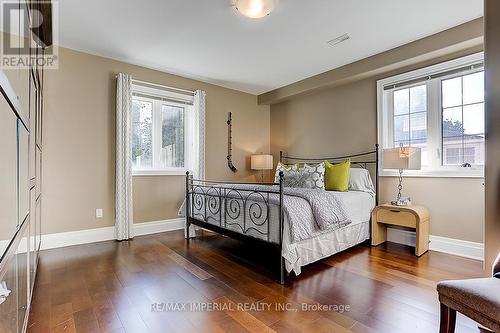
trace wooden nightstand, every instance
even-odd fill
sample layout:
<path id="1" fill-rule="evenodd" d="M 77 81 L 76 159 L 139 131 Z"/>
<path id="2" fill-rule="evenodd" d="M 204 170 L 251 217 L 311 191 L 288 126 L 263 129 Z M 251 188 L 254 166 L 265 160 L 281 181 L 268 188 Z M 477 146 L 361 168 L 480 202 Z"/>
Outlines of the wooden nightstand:
<path id="1" fill-rule="evenodd" d="M 376 206 L 372 212 L 372 238 L 371 242 L 373 247 L 379 245 L 387 240 L 387 226 L 392 225 L 413 228 L 416 230 L 416 242 L 415 255 L 419 256 L 428 251 L 429 243 L 429 227 L 430 219 L 428 210 L 424 207 L 415 205 L 409 206 L 396 206 L 388 204 Z"/>

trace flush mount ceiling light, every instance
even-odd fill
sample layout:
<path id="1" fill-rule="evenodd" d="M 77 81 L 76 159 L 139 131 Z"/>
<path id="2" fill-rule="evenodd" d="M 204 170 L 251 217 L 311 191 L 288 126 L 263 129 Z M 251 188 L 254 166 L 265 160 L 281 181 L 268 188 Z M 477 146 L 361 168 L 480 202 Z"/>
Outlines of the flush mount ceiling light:
<path id="1" fill-rule="evenodd" d="M 273 9 L 275 4 L 275 0 L 235 0 L 235 7 L 241 14 L 250 18 L 261 18 L 266 16 L 270 14 Z"/>

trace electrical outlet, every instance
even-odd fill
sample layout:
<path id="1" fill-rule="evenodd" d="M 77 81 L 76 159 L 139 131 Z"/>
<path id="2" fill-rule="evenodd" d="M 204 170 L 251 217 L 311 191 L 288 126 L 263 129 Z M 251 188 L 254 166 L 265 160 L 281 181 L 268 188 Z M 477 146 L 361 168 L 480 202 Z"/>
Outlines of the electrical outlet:
<path id="1" fill-rule="evenodd" d="M 102 218 L 103 216 L 103 210 L 102 208 L 98 208 L 97 210 L 96 208 L 95 214 L 96 218 Z"/>

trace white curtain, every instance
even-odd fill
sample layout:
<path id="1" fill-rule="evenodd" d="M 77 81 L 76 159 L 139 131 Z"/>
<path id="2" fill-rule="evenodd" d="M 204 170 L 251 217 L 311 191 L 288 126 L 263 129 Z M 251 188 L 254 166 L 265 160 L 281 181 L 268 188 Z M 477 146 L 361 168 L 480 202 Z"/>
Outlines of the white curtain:
<path id="1" fill-rule="evenodd" d="M 206 97 L 205 91 L 197 90 L 194 95 L 193 105 L 194 113 L 194 139 L 192 156 L 193 160 L 192 169 L 193 167 L 193 178 L 200 179 L 205 179 L 205 119 Z M 189 237 L 195 237 L 195 226 L 191 225 L 189 229 Z M 179 215 L 184 216 L 185 214 L 185 201 L 179 210 Z"/>
<path id="2" fill-rule="evenodd" d="M 117 77 L 116 108 L 116 197 L 115 209 L 116 221 L 116 240 L 125 240 L 133 238 L 133 219 L 132 196 L 132 177 L 131 154 L 131 114 L 132 102 L 131 79 L 130 75 L 120 73 Z"/>
<path id="3" fill-rule="evenodd" d="M 195 119 L 194 124 L 195 129 L 194 148 L 193 174 L 194 178 L 201 179 L 205 179 L 205 119 L 206 95 L 205 91 L 198 90 L 195 91 L 193 104 L 194 108 L 194 115 Z"/>

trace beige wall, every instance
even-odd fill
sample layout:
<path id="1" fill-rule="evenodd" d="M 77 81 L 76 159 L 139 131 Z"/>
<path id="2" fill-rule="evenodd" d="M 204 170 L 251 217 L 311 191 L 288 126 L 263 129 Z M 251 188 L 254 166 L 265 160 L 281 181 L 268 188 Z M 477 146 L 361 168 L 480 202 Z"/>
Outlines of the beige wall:
<path id="1" fill-rule="evenodd" d="M 256 96 L 109 59 L 67 49 L 60 48 L 59 69 L 46 71 L 44 130 L 43 134 L 44 154 L 43 177 L 44 187 L 43 210 L 44 227 L 43 234 L 112 226 L 114 222 L 115 122 L 115 75 L 119 72 L 130 73 L 137 79 L 191 90 L 202 89 L 207 93 L 206 135 L 207 177 L 221 179 L 254 179 L 255 173 L 250 170 L 248 160 L 251 153 L 269 151 L 270 131 L 269 106 L 258 106 Z M 141 222 L 175 218 L 184 194 L 184 176 L 151 176 L 147 177 L 134 177 L 134 222 Z M 233 161 L 240 170 L 235 175 L 228 170 L 226 158 L 227 151 L 226 118 L 229 111 L 233 112 Z M 95 208 L 104 208 L 104 219 L 95 219 Z"/>
<path id="2" fill-rule="evenodd" d="M 376 80 L 382 78 L 480 51 L 482 46 L 464 50 L 377 76 L 332 88 L 320 90 L 306 95 L 300 95 L 271 106 L 271 150 L 276 157 L 280 149 L 293 155 L 310 156 L 331 156 L 373 149 L 377 139 L 377 125 Z M 477 242 L 483 242 L 483 179 L 443 178 L 404 178 L 404 194 L 412 197 L 414 203 L 425 205 L 431 210 L 431 234 L 433 235 Z M 387 202 L 394 199 L 397 179 L 393 177 L 380 177 L 380 202 Z"/>
<path id="3" fill-rule="evenodd" d="M 486 150 L 486 203 L 485 244 L 485 257 L 486 269 L 489 270 L 494 259 L 500 251 L 500 19 L 500 1 L 496 0 L 485 0 L 485 55 L 486 77 L 485 81 L 486 99 L 486 135 L 487 139 Z"/>
<path id="4" fill-rule="evenodd" d="M 403 195 L 411 197 L 413 202 L 427 207 L 431 215 L 431 235 L 483 243 L 484 217 L 484 192 L 483 179 L 465 178 L 427 178 L 405 177 L 403 181 Z M 381 189 L 380 196 L 382 202 L 388 202 L 394 200 L 397 194 L 398 179 L 394 177 L 381 177 L 380 185 Z"/>

